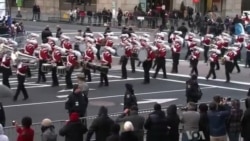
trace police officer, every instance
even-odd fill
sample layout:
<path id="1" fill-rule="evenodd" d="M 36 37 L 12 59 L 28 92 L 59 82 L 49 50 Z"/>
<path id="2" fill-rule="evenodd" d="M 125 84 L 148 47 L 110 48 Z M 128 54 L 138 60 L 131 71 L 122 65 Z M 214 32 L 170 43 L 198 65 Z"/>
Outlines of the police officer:
<path id="1" fill-rule="evenodd" d="M 1 123 L 4 128 L 5 125 L 6 117 L 5 116 L 5 112 L 2 104 L 0 101 L 0 125 Z"/>
<path id="2" fill-rule="evenodd" d="M 76 112 L 81 116 L 79 117 L 84 117 L 86 113 L 86 111 L 88 104 L 88 98 L 84 95 L 82 94 L 82 90 L 80 86 L 77 84 L 73 86 L 73 91 L 68 97 L 68 99 L 65 104 L 65 109 L 68 110 L 69 114 L 69 115 L 74 112 Z"/>
<path id="3" fill-rule="evenodd" d="M 126 83 L 125 86 L 126 89 L 124 97 L 124 110 L 127 109 L 131 109 L 132 106 L 137 106 L 137 99 L 135 95 L 134 96 L 134 92 L 133 85 L 132 84 Z"/>
<path id="4" fill-rule="evenodd" d="M 202 94 L 202 93 L 199 86 L 197 79 L 197 76 L 196 75 L 192 75 L 191 78 L 192 79 L 187 80 L 186 83 L 186 93 L 187 103 L 192 102 L 197 103 L 199 99 L 200 101 Z"/>
<path id="5" fill-rule="evenodd" d="M 23 95 L 24 95 L 24 99 L 22 100 L 27 100 L 28 98 L 28 94 L 24 84 L 25 82 L 26 75 L 25 77 L 27 70 L 27 65 L 21 62 L 21 63 L 18 64 L 17 70 L 17 74 L 18 84 L 17 88 L 16 93 L 13 98 L 13 101 L 16 101 L 21 91 L 22 91 Z"/>
<path id="6" fill-rule="evenodd" d="M 87 26 L 83 34 L 83 37 L 86 37 L 86 33 L 93 33 L 90 28 L 91 27 Z"/>

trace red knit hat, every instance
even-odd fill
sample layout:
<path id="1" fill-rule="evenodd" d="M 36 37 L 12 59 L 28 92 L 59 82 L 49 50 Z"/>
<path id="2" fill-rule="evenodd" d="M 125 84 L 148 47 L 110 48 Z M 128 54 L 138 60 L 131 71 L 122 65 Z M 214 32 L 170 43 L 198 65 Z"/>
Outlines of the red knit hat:
<path id="1" fill-rule="evenodd" d="M 79 120 L 79 114 L 75 112 L 74 112 L 70 114 L 70 121 L 74 121 L 72 122 L 77 121 Z"/>

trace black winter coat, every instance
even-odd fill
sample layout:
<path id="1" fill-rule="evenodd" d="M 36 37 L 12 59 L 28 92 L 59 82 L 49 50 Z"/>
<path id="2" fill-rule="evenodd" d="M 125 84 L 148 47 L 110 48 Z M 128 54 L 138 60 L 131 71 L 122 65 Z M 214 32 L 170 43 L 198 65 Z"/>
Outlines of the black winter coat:
<path id="1" fill-rule="evenodd" d="M 96 141 L 106 141 L 106 138 L 111 135 L 111 130 L 114 124 L 114 121 L 110 118 L 107 116 L 103 116 L 105 115 L 97 117 L 95 120 L 94 120 L 89 128 L 89 132 L 88 132 L 86 141 L 90 141 L 91 137 L 93 134 L 94 133 L 95 133 L 96 139 Z"/>
<path id="2" fill-rule="evenodd" d="M 61 128 L 59 132 L 60 136 L 65 136 L 65 141 L 83 141 L 83 136 L 87 131 L 87 130 L 86 126 L 81 123 L 80 120 L 76 122 L 68 122 L 62 129 Z"/>
<path id="3" fill-rule="evenodd" d="M 155 111 L 151 113 L 145 123 L 144 127 L 147 131 L 146 141 L 165 141 L 167 140 L 168 130 L 168 125 L 165 114 L 163 111 Z"/>
<path id="4" fill-rule="evenodd" d="M 48 29 L 46 29 L 42 31 L 42 36 L 41 34 L 42 40 L 43 43 L 47 43 L 48 41 L 47 37 L 51 37 L 50 36 L 52 37 L 53 36 L 51 31 Z"/>
<path id="5" fill-rule="evenodd" d="M 3 128 L 5 126 L 5 122 L 6 118 L 5 117 L 5 112 L 2 104 L 0 101 L 0 124 L 2 124 Z"/>
<path id="6" fill-rule="evenodd" d="M 178 109 L 173 108 L 172 104 L 171 106 L 168 107 L 167 112 L 167 117 L 166 117 L 169 129 L 168 134 L 168 140 L 171 141 L 179 141 L 179 129 L 180 119 L 178 115 L 176 110 Z"/>
<path id="7" fill-rule="evenodd" d="M 71 113 L 75 112 L 79 113 L 80 117 L 84 117 L 86 113 L 86 111 L 88 104 L 88 98 L 82 94 L 75 94 L 73 93 L 69 95 L 68 98 L 68 99 L 65 104 L 65 109 L 67 109 L 69 113 Z"/>
<path id="8" fill-rule="evenodd" d="M 120 138 L 119 134 L 114 134 L 110 135 L 109 137 L 107 137 L 106 141 L 120 141 L 119 138 Z"/>
<path id="9" fill-rule="evenodd" d="M 245 140 L 247 141 L 250 140 L 250 133 L 249 135 L 250 127 L 250 98 L 247 98 L 245 102 L 247 110 L 246 108 L 246 112 L 245 110 L 241 123 L 242 128 L 241 135 L 244 139 Z"/>
<path id="10" fill-rule="evenodd" d="M 200 113 L 199 129 L 199 131 L 202 131 L 203 132 L 205 137 L 205 141 L 210 141 L 209 126 L 209 120 L 207 114 L 208 113 Z"/>
<path id="11" fill-rule="evenodd" d="M 186 82 L 186 92 L 187 102 L 192 102 L 197 103 L 200 98 L 198 96 L 198 92 L 199 86 L 197 80 L 193 80 L 191 79 L 187 81 Z"/>
<path id="12" fill-rule="evenodd" d="M 127 132 L 123 132 L 120 137 L 120 141 L 138 141 L 138 139 L 134 132 L 133 131 L 129 131 Z"/>

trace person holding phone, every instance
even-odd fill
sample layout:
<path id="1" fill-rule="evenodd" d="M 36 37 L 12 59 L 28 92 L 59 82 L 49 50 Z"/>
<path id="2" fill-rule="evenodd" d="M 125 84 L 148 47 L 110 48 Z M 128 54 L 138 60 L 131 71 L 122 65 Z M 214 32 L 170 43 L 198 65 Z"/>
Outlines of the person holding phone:
<path id="1" fill-rule="evenodd" d="M 29 117 L 24 117 L 21 122 L 22 125 L 21 126 L 15 121 L 12 122 L 13 126 L 17 127 L 16 128 L 16 130 L 18 134 L 17 141 L 34 141 L 34 131 L 31 127 L 32 123 L 32 119 Z"/>

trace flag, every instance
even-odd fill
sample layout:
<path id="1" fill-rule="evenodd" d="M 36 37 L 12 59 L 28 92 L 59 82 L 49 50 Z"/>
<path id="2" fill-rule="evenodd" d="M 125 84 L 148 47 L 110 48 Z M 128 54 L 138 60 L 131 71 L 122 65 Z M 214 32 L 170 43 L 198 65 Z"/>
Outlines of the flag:
<path id="1" fill-rule="evenodd" d="M 22 7 L 23 3 L 23 0 L 16 0 L 17 7 Z"/>

